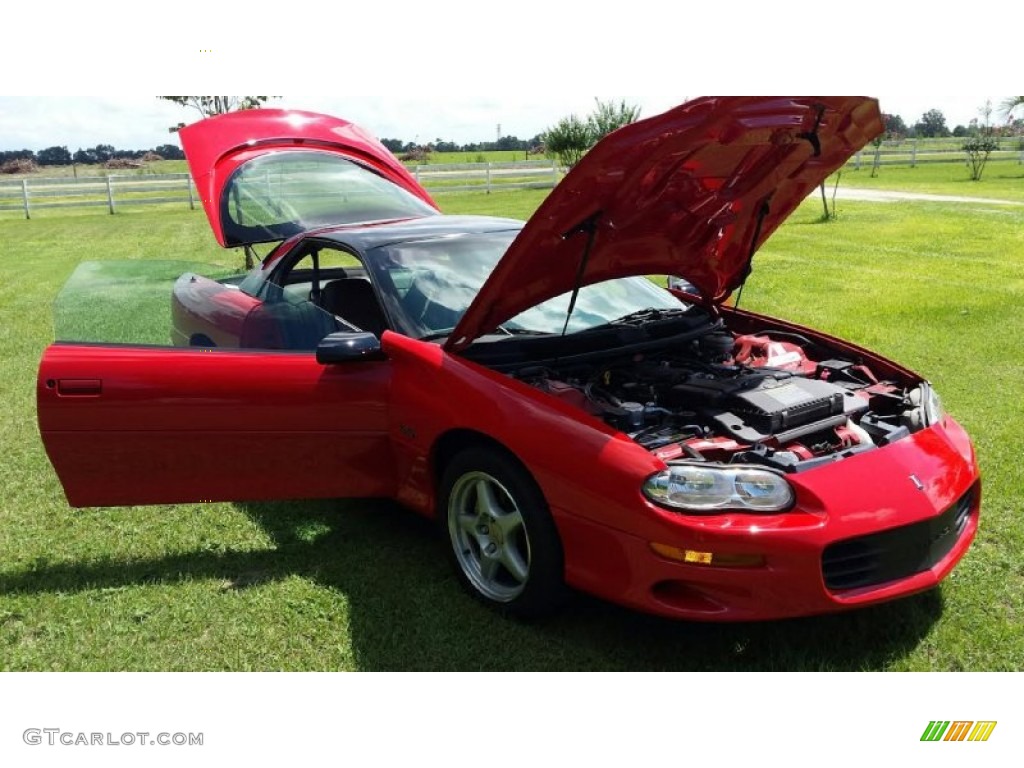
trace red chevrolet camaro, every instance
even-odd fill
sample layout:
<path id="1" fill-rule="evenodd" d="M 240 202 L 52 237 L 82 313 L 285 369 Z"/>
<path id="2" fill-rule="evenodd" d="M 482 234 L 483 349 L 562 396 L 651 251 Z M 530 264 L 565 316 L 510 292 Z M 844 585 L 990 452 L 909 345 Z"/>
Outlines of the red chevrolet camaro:
<path id="1" fill-rule="evenodd" d="M 347 121 L 309 113 L 261 109 L 215 117 L 181 130 L 182 141 L 216 239 L 226 248 L 275 243 L 267 258 L 247 276 L 217 281 L 186 273 L 174 284 L 172 347 L 56 342 L 43 355 L 38 378 L 38 417 L 43 441 L 72 506 L 328 497 L 388 497 L 437 520 L 458 578 L 476 598 L 523 616 L 551 611 L 572 587 L 641 610 L 685 619 L 746 620 L 817 614 L 885 601 L 935 587 L 964 555 L 978 528 L 981 480 L 971 441 L 922 377 L 865 349 L 810 329 L 728 306 L 760 245 L 818 184 L 883 129 L 876 101 L 855 97 L 702 98 L 616 131 L 591 150 L 527 221 L 441 215 L 430 196 L 379 142 Z M 667 291 L 644 277 L 657 274 L 684 277 L 696 292 Z"/>

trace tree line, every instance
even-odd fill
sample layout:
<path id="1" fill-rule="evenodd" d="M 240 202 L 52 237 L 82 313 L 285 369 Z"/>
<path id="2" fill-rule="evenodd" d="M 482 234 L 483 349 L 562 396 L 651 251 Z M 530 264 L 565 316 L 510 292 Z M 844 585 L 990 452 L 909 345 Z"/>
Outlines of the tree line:
<path id="1" fill-rule="evenodd" d="M 948 126 L 946 118 L 941 110 L 931 109 L 923 113 L 920 119 L 912 125 L 907 125 L 899 114 L 884 114 L 886 132 L 884 138 L 895 140 L 906 138 L 975 138 L 981 136 L 1016 136 L 1024 133 L 1024 118 L 1015 116 L 1014 111 L 1018 105 L 1006 99 L 997 110 L 989 100 L 978 109 L 979 116 L 969 121 L 967 125 L 959 124 L 952 128 Z M 1004 124 L 996 124 L 993 119 L 998 116 L 1005 119 Z"/>
<path id="2" fill-rule="evenodd" d="M 439 137 L 427 145 L 432 151 L 441 152 L 482 152 L 502 150 L 528 151 L 541 146 L 543 142 L 543 134 L 538 134 L 529 139 L 521 139 L 515 136 L 511 135 L 501 137 L 495 141 L 487 142 L 474 142 L 462 144 L 445 140 Z M 388 150 L 395 154 L 409 153 L 424 148 L 424 145 L 395 138 L 384 138 L 380 141 Z"/>
<path id="3" fill-rule="evenodd" d="M 113 145 L 99 144 L 92 148 L 78 149 L 72 153 L 67 146 L 53 146 L 37 151 L 26 149 L 18 150 L 0 151 L 0 165 L 12 161 L 29 161 L 41 166 L 64 166 L 76 164 L 92 165 L 105 163 L 115 159 L 140 160 L 149 155 L 157 155 L 162 159 L 176 160 L 184 158 L 184 154 L 180 147 L 170 144 L 162 145 L 151 149 L 139 150 L 116 149 Z"/>

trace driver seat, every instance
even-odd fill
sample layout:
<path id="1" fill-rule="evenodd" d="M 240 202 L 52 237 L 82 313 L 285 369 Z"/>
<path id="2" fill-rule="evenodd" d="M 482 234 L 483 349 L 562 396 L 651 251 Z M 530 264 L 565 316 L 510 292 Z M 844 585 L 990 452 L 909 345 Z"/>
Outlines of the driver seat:
<path id="1" fill-rule="evenodd" d="M 320 300 L 323 309 L 345 320 L 366 332 L 370 332 L 379 338 L 387 327 L 385 318 L 372 286 L 368 280 L 361 278 L 344 278 L 331 281 L 322 288 Z"/>

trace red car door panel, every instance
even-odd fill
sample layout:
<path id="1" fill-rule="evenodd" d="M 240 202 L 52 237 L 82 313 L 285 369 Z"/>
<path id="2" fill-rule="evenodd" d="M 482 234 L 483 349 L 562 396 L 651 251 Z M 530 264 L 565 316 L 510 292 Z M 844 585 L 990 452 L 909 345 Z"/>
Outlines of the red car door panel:
<path id="1" fill-rule="evenodd" d="M 387 360 L 323 366 L 309 353 L 54 344 L 46 350 L 41 363 L 37 385 L 39 427 L 46 450 L 73 506 L 105 506 L 206 501 L 392 495 L 395 483 L 387 427 L 387 399 L 391 367 Z"/>

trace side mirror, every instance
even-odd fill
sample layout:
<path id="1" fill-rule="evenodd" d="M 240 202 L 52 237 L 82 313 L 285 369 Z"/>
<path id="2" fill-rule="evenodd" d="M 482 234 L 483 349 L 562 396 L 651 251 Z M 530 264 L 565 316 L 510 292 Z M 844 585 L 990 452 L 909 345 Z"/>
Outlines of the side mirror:
<path id="1" fill-rule="evenodd" d="M 333 364 L 350 362 L 380 360 L 385 359 L 379 339 L 371 333 L 365 332 L 337 332 L 327 336 L 320 341 L 316 349 L 316 359 L 319 364 Z"/>

